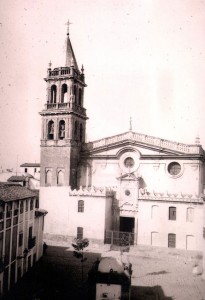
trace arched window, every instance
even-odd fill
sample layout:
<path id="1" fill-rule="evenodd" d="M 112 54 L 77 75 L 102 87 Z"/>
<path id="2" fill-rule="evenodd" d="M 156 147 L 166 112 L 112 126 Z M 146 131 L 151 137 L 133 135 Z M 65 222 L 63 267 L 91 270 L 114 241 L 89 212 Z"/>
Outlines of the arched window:
<path id="1" fill-rule="evenodd" d="M 57 93 L 57 89 L 56 85 L 52 85 L 51 88 L 51 103 L 56 103 Z"/>
<path id="2" fill-rule="evenodd" d="M 78 103 L 80 107 L 82 104 L 82 89 L 79 89 L 79 92 Z"/>
<path id="3" fill-rule="evenodd" d="M 78 140 L 78 121 L 75 121 L 74 126 L 74 139 L 77 140 Z"/>
<path id="4" fill-rule="evenodd" d="M 64 184 L 64 174 L 62 170 L 61 169 L 58 173 L 57 178 L 57 185 L 59 186 L 63 186 Z"/>
<path id="5" fill-rule="evenodd" d="M 77 100 L 76 102 L 77 98 L 77 89 L 75 84 L 74 86 L 74 101 L 76 104 Z"/>
<path id="6" fill-rule="evenodd" d="M 52 120 L 48 122 L 48 139 L 50 140 L 54 139 L 54 123 Z"/>
<path id="7" fill-rule="evenodd" d="M 49 186 L 52 184 L 52 174 L 51 170 L 48 170 L 47 172 L 46 170 L 45 183 L 48 187 Z"/>
<path id="8" fill-rule="evenodd" d="M 151 219 L 157 219 L 158 215 L 158 205 L 152 205 L 151 210 Z"/>
<path id="9" fill-rule="evenodd" d="M 83 140 L 83 127 L 81 123 L 80 125 L 80 142 L 84 141 Z"/>
<path id="10" fill-rule="evenodd" d="M 59 122 L 59 139 L 64 139 L 65 137 L 65 122 L 66 121 L 62 120 Z"/>
<path id="11" fill-rule="evenodd" d="M 78 212 L 84 212 L 84 201 L 83 200 L 79 200 L 78 203 Z"/>
<path id="12" fill-rule="evenodd" d="M 63 84 L 61 90 L 61 103 L 67 102 L 66 101 L 67 87 L 67 85 L 65 84 Z"/>
<path id="13" fill-rule="evenodd" d="M 190 207 L 188 209 L 187 207 L 187 212 L 186 221 L 189 222 L 193 222 L 194 220 L 194 208 Z"/>

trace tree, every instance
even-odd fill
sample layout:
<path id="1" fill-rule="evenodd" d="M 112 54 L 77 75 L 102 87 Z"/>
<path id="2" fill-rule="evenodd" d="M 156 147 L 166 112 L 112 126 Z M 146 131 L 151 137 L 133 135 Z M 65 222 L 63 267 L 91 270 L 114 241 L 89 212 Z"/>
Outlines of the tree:
<path id="1" fill-rule="evenodd" d="M 75 239 L 75 243 L 72 244 L 72 245 L 74 249 L 73 254 L 76 258 L 81 259 L 81 263 L 82 277 L 82 283 L 84 279 L 83 276 L 84 275 L 83 272 L 84 263 L 87 259 L 88 258 L 84 257 L 84 251 L 83 253 L 84 248 L 88 247 L 89 243 L 89 240 L 85 238 L 86 239 Z"/>

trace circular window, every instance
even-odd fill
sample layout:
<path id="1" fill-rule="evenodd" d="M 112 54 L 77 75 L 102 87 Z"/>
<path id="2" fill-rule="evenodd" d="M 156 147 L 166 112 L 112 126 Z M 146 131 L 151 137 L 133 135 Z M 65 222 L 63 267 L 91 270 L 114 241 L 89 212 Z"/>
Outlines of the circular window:
<path id="1" fill-rule="evenodd" d="M 135 163 L 133 158 L 132 157 L 128 157 L 124 160 L 124 164 L 126 168 L 132 168 L 133 167 Z"/>
<path id="2" fill-rule="evenodd" d="M 168 165 L 168 170 L 169 174 L 174 176 L 178 175 L 181 171 L 181 166 L 180 164 L 176 162 L 173 162 Z"/>
<path id="3" fill-rule="evenodd" d="M 130 191 L 129 190 L 125 190 L 125 195 L 128 196 L 130 195 Z"/>

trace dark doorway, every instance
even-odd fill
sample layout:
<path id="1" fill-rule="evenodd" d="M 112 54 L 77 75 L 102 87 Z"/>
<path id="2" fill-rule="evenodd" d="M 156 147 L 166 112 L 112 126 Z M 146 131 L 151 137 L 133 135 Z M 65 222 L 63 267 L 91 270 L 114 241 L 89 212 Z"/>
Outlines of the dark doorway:
<path id="1" fill-rule="evenodd" d="M 120 231 L 123 232 L 129 232 L 134 233 L 135 219 L 131 217 L 120 217 Z"/>

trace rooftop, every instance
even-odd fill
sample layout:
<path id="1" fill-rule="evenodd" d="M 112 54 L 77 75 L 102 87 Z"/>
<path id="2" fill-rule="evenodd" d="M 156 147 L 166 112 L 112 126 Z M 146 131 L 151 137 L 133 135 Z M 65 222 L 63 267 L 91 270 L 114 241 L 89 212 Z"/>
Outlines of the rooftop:
<path id="1" fill-rule="evenodd" d="M 8 183 L 0 182 L 0 201 L 6 202 L 18 200 L 24 199 L 32 197 L 36 197 L 37 195 L 36 193 L 32 191 L 25 187 L 23 187 L 19 185 Z"/>
<path id="2" fill-rule="evenodd" d="M 21 164 L 20 167 L 40 167 L 40 163 L 23 163 L 25 164 Z"/>

